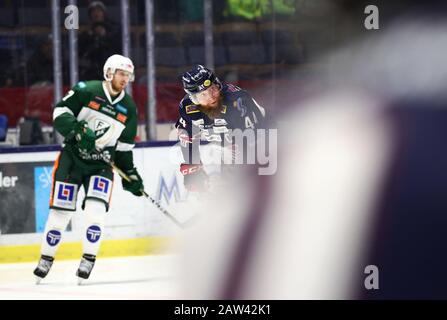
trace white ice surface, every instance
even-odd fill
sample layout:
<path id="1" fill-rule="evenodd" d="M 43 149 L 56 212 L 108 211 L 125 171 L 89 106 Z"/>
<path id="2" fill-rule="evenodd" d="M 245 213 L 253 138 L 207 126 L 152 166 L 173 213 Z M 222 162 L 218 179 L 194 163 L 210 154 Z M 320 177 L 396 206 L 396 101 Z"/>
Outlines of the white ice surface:
<path id="1" fill-rule="evenodd" d="M 33 271 L 38 262 L 28 263 L 0 264 L 0 300 L 31 300 L 127 300 L 176 299 L 178 294 L 178 284 L 175 267 L 176 257 L 172 255 L 153 255 L 145 256 L 110 258 L 98 258 L 89 279 L 84 281 L 82 285 L 77 285 L 77 278 L 75 274 L 79 264 L 78 260 L 55 261 L 49 274 L 39 285 L 35 285 L 35 278 Z"/>

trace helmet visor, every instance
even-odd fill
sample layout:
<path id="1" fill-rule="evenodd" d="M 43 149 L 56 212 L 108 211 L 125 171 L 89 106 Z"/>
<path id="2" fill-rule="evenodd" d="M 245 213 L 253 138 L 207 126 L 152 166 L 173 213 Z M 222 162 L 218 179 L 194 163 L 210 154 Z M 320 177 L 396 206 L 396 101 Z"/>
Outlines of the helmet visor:
<path id="1" fill-rule="evenodd" d="M 120 69 L 116 69 L 114 73 L 113 70 L 114 69 L 109 68 L 108 73 L 114 74 L 112 75 L 118 74 L 123 77 L 128 77 L 129 81 L 129 82 L 133 82 L 135 77 L 133 72 L 126 70 Z"/>

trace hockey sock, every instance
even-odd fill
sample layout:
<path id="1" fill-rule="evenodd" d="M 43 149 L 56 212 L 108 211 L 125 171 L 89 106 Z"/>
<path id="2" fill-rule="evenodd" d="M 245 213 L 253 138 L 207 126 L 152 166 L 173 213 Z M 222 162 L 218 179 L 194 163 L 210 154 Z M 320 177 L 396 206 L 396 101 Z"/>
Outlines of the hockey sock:
<path id="1" fill-rule="evenodd" d="M 64 210 L 50 209 L 49 214 L 44 233 L 44 237 L 42 241 L 41 250 L 41 254 L 50 257 L 54 257 L 59 246 L 61 242 L 62 233 L 64 232 L 74 212 Z"/>
<path id="2" fill-rule="evenodd" d="M 106 215 L 106 208 L 104 203 L 96 200 L 89 199 L 85 201 L 84 216 L 84 223 L 83 246 L 83 252 L 84 254 L 96 256 L 99 250 L 101 240 L 103 233 L 104 223 Z"/>

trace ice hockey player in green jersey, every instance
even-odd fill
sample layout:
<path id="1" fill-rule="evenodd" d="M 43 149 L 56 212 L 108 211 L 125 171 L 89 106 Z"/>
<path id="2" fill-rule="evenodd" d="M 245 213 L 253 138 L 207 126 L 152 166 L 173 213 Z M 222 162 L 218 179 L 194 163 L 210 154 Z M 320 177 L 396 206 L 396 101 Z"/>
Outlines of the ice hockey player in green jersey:
<path id="1" fill-rule="evenodd" d="M 125 91 L 126 86 L 134 79 L 134 66 L 129 58 L 116 54 L 109 57 L 105 63 L 103 70 L 105 81 L 94 81 L 80 82 L 72 88 L 60 102 L 56 104 L 53 114 L 54 128 L 65 138 L 62 149 L 54 165 L 52 187 L 50 198 L 50 211 L 43 236 L 40 261 L 34 272 L 37 278 L 37 283 L 47 275 L 51 267 L 63 233 L 76 209 L 78 191 L 83 186 L 86 193 L 82 204 L 84 224 L 83 237 L 83 253 L 80 265 L 76 274 L 80 281 L 89 277 L 95 262 L 104 230 L 104 222 L 109 206 L 112 190 L 113 172 L 109 162 L 113 163 L 130 177 L 131 181 L 122 180 L 123 189 L 142 197 L 143 182 L 134 165 L 132 150 L 137 129 L 137 111 L 135 103 Z"/>

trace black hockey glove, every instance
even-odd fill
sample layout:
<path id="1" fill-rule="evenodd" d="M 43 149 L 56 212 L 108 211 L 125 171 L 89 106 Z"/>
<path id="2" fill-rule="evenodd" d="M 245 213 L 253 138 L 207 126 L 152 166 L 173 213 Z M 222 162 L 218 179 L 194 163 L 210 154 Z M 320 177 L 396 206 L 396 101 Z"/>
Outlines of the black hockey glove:
<path id="1" fill-rule="evenodd" d="M 208 180 L 208 176 L 204 171 L 201 164 L 190 164 L 182 163 L 180 166 L 180 171 L 184 178 L 184 182 L 185 188 L 189 191 L 196 191 L 201 192 L 206 190 L 206 184 Z"/>
<path id="2" fill-rule="evenodd" d="M 128 175 L 127 176 L 132 180 L 130 182 L 122 178 L 122 183 L 123 189 L 130 192 L 136 196 L 142 196 L 144 188 L 143 181 L 141 177 L 138 173 L 136 168 L 132 169 L 124 172 Z"/>
<path id="3" fill-rule="evenodd" d="M 83 120 L 80 121 L 75 124 L 74 132 L 77 146 L 79 148 L 81 152 L 85 152 L 89 153 L 93 151 L 95 148 L 95 142 L 96 138 L 95 134 L 88 126 L 87 122 Z"/>

